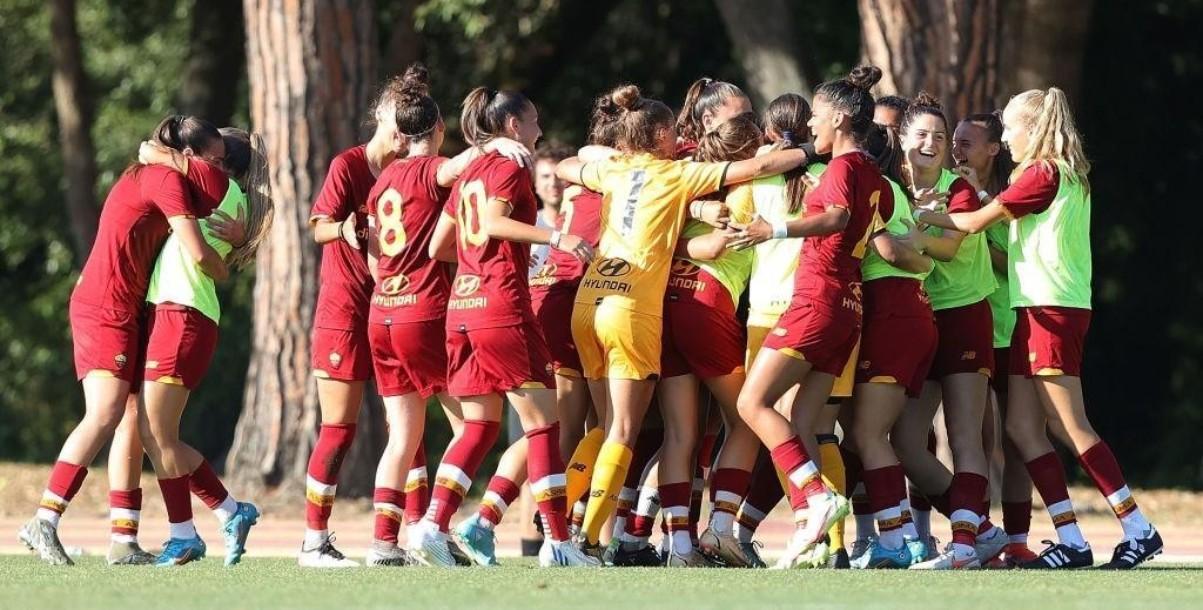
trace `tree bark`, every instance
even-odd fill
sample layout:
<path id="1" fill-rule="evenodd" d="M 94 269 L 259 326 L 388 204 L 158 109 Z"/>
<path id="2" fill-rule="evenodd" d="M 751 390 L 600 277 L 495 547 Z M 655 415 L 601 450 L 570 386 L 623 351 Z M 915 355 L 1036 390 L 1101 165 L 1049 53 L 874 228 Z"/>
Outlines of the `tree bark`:
<path id="1" fill-rule="evenodd" d="M 66 203 L 77 263 L 82 265 L 91 250 L 98 226 L 98 209 L 95 193 L 97 174 L 94 144 L 89 130 L 92 123 L 93 111 L 86 73 L 83 66 L 81 45 L 76 20 L 76 0 L 54 0 L 50 3 L 51 17 L 51 52 L 53 64 L 52 86 L 59 131 L 60 150 L 63 158 L 66 181 Z"/>
<path id="2" fill-rule="evenodd" d="M 1007 97 L 1028 89 L 1055 86 L 1065 90 L 1071 102 L 1077 103 L 1082 75 L 1082 67 L 1094 4 L 1092 0 L 1023 0 L 1014 3 L 1003 34 L 1003 55 L 1007 76 L 1005 84 Z"/>
<path id="3" fill-rule="evenodd" d="M 792 20 L 789 7 L 784 0 L 764 0 L 751 7 L 748 3 L 737 0 L 715 0 L 738 58 L 747 74 L 749 93 L 756 107 L 763 108 L 779 95 L 789 92 L 800 93 L 809 98 L 811 92 L 799 60 L 799 50 L 794 38 L 796 34 L 791 30 Z"/>
<path id="4" fill-rule="evenodd" d="M 227 463 L 230 474 L 249 490 L 276 487 L 291 491 L 304 487 L 306 467 L 320 419 L 316 390 L 309 364 L 311 330 L 317 291 L 319 254 L 306 229 L 311 204 L 319 190 L 331 157 L 362 139 L 358 127 L 371 96 L 375 77 L 375 22 L 371 3 L 348 0 L 244 0 L 252 124 L 265 138 L 271 167 L 270 180 L 277 207 L 270 237 L 259 250 L 257 261 L 252 348 L 243 408 Z M 383 428 L 379 411 L 363 410 L 357 448 L 344 464 L 342 482 L 370 479 L 374 462 L 371 430 Z M 342 491 L 362 492 L 357 483 Z"/>
<path id="5" fill-rule="evenodd" d="M 415 27 L 414 14 L 418 4 L 418 0 L 401 0 L 396 14 L 388 25 L 389 35 L 382 68 L 385 74 L 402 74 L 407 66 L 416 61 L 422 56 L 423 46 L 423 39 L 417 32 Z"/>
<path id="6" fill-rule="evenodd" d="M 235 111 L 239 83 L 245 74 L 246 51 L 245 46 L 246 37 L 243 25 L 242 0 L 198 0 L 192 10 L 188 58 L 178 96 L 178 105 L 183 113 L 202 117 L 219 126 L 229 125 Z"/>

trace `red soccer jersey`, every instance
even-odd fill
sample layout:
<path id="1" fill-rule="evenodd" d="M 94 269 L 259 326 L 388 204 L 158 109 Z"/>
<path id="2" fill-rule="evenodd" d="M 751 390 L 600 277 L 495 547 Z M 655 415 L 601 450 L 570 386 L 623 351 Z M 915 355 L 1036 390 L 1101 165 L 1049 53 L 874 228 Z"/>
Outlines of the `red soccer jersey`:
<path id="1" fill-rule="evenodd" d="M 1050 207 L 1056 196 L 1060 186 L 1059 168 L 1053 163 L 1034 163 L 1023 171 L 1014 182 L 998 195 L 998 199 L 1011 217 L 1017 219 L 1032 214 L 1042 213 Z"/>
<path id="2" fill-rule="evenodd" d="M 445 315 L 451 280 L 450 266 L 428 257 L 428 247 L 449 190 L 437 183 L 438 170 L 445 158 L 434 156 L 421 156 L 398 160 L 389 165 L 380 175 L 368 198 L 368 213 L 377 228 L 379 255 L 377 262 L 377 281 L 371 300 L 370 322 L 377 323 L 388 321 L 392 323 L 425 321 L 441 318 Z"/>
<path id="3" fill-rule="evenodd" d="M 458 265 L 451 299 L 448 305 L 447 326 L 448 330 L 467 330 L 508 326 L 533 320 L 528 283 L 530 249 L 528 244 L 490 238 L 482 229 L 481 216 L 490 200 L 502 200 L 510 205 L 510 219 L 534 226 L 538 208 L 530 172 L 494 151 L 479 158 L 469 165 L 454 185 L 444 212 L 455 216 Z"/>
<path id="4" fill-rule="evenodd" d="M 374 282 L 367 265 L 366 247 L 357 250 L 341 239 L 323 245 L 320 285 L 314 323 L 319 328 L 342 330 L 356 330 L 366 322 Z M 325 217 L 335 221 L 343 221 L 352 213 L 356 214 L 356 234 L 361 244 L 365 243 L 367 232 L 367 199 L 376 180 L 367 161 L 365 146 L 359 145 L 343 151 L 332 160 L 323 186 L 312 208 L 310 221 Z"/>
<path id="5" fill-rule="evenodd" d="M 883 179 L 875 161 L 868 154 L 858 151 L 835 157 L 820 178 L 820 184 L 805 198 L 805 215 L 820 214 L 833 207 L 845 208 L 851 215 L 843 231 L 823 236 L 807 237 L 795 278 L 794 302 L 810 302 L 834 312 L 844 309 L 860 314 L 862 310 L 860 289 L 861 265 L 871 234 L 877 224 L 877 206 L 882 198 L 892 197 L 890 185 Z"/>
<path id="6" fill-rule="evenodd" d="M 70 299 L 77 302 L 127 312 L 136 312 L 142 309 L 156 258 L 170 231 L 168 218 L 176 216 L 207 217 L 219 204 L 229 186 L 228 178 L 219 168 L 194 158 L 190 163 L 187 177 L 165 166 L 153 165 L 136 167 L 124 173 L 112 187 L 102 209 L 95 242 Z"/>
<path id="7" fill-rule="evenodd" d="M 561 212 L 557 225 L 562 234 L 569 234 L 577 236 L 589 243 L 592 247 L 597 248 L 600 237 L 600 218 L 602 202 L 602 195 L 576 185 L 565 190 Z M 542 268 L 530 281 L 531 291 L 546 291 L 557 285 L 570 285 L 578 282 L 584 275 L 587 265 L 569 253 L 552 248 Z"/>

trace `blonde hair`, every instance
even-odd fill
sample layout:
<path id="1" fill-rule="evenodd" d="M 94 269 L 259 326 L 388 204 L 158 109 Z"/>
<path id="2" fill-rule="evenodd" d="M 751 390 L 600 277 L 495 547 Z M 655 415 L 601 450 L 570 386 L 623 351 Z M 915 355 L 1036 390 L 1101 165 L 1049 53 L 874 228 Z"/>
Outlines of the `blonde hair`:
<path id="1" fill-rule="evenodd" d="M 1022 172 L 1035 163 L 1062 162 L 1071 172 L 1070 180 L 1080 181 L 1089 189 L 1087 177 L 1092 167 L 1085 154 L 1081 136 L 1078 131 L 1065 93 L 1059 88 L 1051 87 L 1046 91 L 1035 89 L 1026 91 L 1015 96 L 1008 103 L 1004 113 L 1018 119 L 1023 127 L 1029 131 L 1029 142 L 1012 173 L 1012 180 L 1018 177 Z"/>
<path id="2" fill-rule="evenodd" d="M 222 130 L 223 136 L 226 140 L 228 157 L 231 148 L 236 148 L 243 144 L 248 147 L 245 167 L 231 167 L 235 179 L 243 189 L 248 205 L 248 216 L 245 220 L 245 228 L 246 242 L 232 251 L 227 258 L 227 263 L 232 267 L 240 269 L 247 267 L 253 262 L 258 248 L 270 230 L 274 214 L 274 202 L 271 195 L 268 164 L 265 144 L 261 135 L 257 133 L 248 133 L 239 129 L 227 128 Z"/>

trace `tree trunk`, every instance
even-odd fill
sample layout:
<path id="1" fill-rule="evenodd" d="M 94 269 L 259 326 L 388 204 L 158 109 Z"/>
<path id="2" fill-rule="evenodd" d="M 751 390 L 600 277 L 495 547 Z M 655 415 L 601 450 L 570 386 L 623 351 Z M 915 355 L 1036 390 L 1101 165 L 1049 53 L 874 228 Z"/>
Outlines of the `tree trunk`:
<path id="1" fill-rule="evenodd" d="M 245 73 L 246 49 L 241 0 L 198 0 L 193 8 L 188 56 L 178 97 L 178 105 L 183 113 L 202 117 L 219 126 L 229 125 L 235 110 L 238 86 Z"/>
<path id="2" fill-rule="evenodd" d="M 1012 4 L 1001 0 L 859 0 L 864 60 L 884 70 L 879 88 L 882 93 L 912 96 L 924 90 L 942 99 L 952 123 L 966 114 L 1000 109 L 1010 96 L 1022 89 L 1059 83 L 1075 88 L 1080 76 L 1090 8 L 1089 0 L 1058 1 L 1028 0 Z"/>
<path id="3" fill-rule="evenodd" d="M 800 63 L 798 47 L 794 40 L 796 33 L 791 30 L 792 20 L 789 7 L 784 0 L 766 0 L 756 3 L 754 9 L 746 3 L 735 0 L 715 0 L 729 37 L 747 76 L 750 94 L 756 107 L 763 108 L 780 94 L 791 92 L 800 93 L 809 98 L 811 92 Z"/>
<path id="4" fill-rule="evenodd" d="M 51 39 L 56 42 L 51 47 L 53 66 L 52 84 L 56 113 L 58 118 L 60 150 L 63 158 L 66 181 L 66 202 L 76 261 L 82 265 L 90 251 L 98 228 L 98 208 L 95 195 L 97 174 L 94 145 L 89 129 L 92 123 L 93 112 L 86 74 L 83 67 L 81 46 L 76 20 L 76 0 L 55 0 L 50 3 L 51 17 Z"/>
<path id="5" fill-rule="evenodd" d="M 418 0 L 401 0 L 397 9 L 397 14 L 393 16 L 389 24 L 390 32 L 382 66 L 384 74 L 402 74 L 407 66 L 416 61 L 422 56 L 423 40 L 415 28 L 414 12 L 419 4 Z"/>
<path id="6" fill-rule="evenodd" d="M 375 27 L 372 3 L 349 0 L 244 0 L 252 124 L 265 138 L 271 167 L 270 181 L 277 207 L 271 235 L 258 252 L 252 345 L 243 409 L 228 460 L 229 473 L 250 490 L 278 486 L 291 492 L 304 487 L 306 467 L 320 419 L 316 391 L 309 364 L 311 331 L 317 291 L 319 253 L 307 232 L 308 213 L 333 155 L 360 140 L 361 114 L 368 106 L 375 74 Z M 370 430 L 383 428 L 381 415 L 365 410 L 359 422 L 376 421 L 362 427 L 357 450 L 343 465 L 344 479 L 370 477 L 374 460 L 363 458 Z"/>

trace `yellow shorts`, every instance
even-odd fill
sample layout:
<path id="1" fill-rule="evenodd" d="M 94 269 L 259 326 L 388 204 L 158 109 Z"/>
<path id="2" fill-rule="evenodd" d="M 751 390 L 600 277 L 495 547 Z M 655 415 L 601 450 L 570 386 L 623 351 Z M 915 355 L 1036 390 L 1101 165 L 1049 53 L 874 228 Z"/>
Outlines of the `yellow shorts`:
<path id="1" fill-rule="evenodd" d="M 855 382 L 856 363 L 858 358 L 860 346 L 860 340 L 858 340 L 843 370 L 834 383 L 831 396 L 837 398 L 846 398 L 851 397 Z M 747 349 L 746 364 L 747 370 L 751 370 L 752 364 L 755 359 L 772 327 L 758 326 L 747 326 Z"/>
<path id="2" fill-rule="evenodd" d="M 580 359 L 584 376 L 589 379 L 609 378 L 639 380 L 657 377 L 660 372 L 661 342 L 663 323 L 661 317 L 644 314 L 620 307 L 606 304 L 598 305 L 575 303 L 572 317 L 572 334 Z"/>

